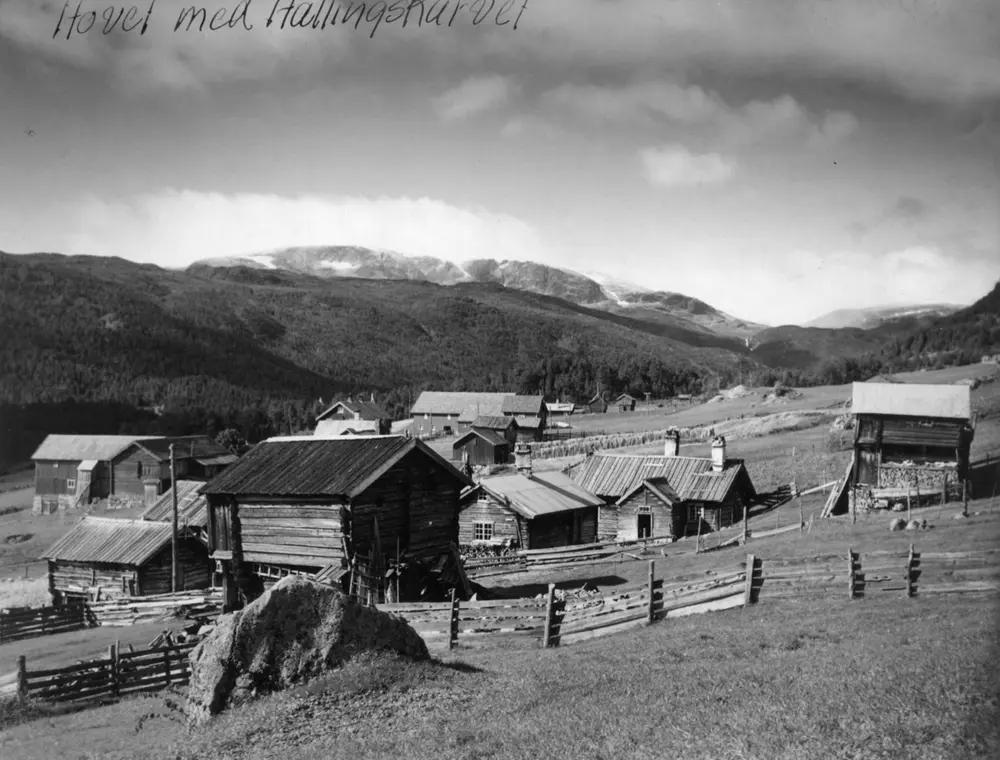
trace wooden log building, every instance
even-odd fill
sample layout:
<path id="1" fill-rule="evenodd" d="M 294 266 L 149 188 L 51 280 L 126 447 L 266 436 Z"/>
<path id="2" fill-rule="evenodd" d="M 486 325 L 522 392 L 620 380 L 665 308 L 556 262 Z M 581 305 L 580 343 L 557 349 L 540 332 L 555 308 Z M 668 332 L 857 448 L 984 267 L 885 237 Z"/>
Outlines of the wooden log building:
<path id="1" fill-rule="evenodd" d="M 476 428 L 459 437 L 452 446 L 452 460 L 459 466 L 467 464 L 474 467 L 507 464 L 512 458 L 510 441 L 497 432 L 487 429 Z"/>
<path id="2" fill-rule="evenodd" d="M 172 591 L 172 526 L 168 523 L 138 520 L 125 520 L 86 516 L 40 556 L 48 562 L 49 589 L 56 604 L 74 600 L 168 593 Z M 187 530 L 180 530 L 178 544 L 179 590 L 203 589 L 211 585 L 210 565 L 207 548 Z"/>
<path id="3" fill-rule="evenodd" d="M 113 495 L 149 507 L 170 487 L 171 480 L 170 457 L 170 446 L 174 445 L 174 458 L 177 479 L 182 479 L 207 481 L 236 461 L 237 456 L 207 436 L 166 437 L 138 440 L 132 443 L 113 459 Z"/>
<path id="4" fill-rule="evenodd" d="M 603 394 L 596 394 L 586 405 L 591 413 L 605 413 L 608 411 L 609 405 Z"/>
<path id="5" fill-rule="evenodd" d="M 720 436 L 713 441 L 711 457 L 679 457 L 679 436 L 675 435 L 665 441 L 664 455 L 623 455 L 598 452 L 589 457 L 572 476 L 580 486 L 602 498 L 605 503 L 599 514 L 598 541 L 628 541 L 649 538 L 677 538 L 721 529 L 738 523 L 757 495 L 743 460 L 727 458 L 725 439 Z"/>
<path id="6" fill-rule="evenodd" d="M 396 436 L 347 437 L 325 439 L 310 437 L 272 438 L 257 445 L 237 463 L 201 489 L 208 499 L 209 548 L 221 571 L 228 606 L 236 605 L 235 590 L 238 586 L 246 598 L 257 596 L 271 579 L 287 572 L 322 573 L 350 592 L 356 576 L 375 584 L 380 597 L 386 593 L 385 580 L 387 570 L 402 575 L 396 599 L 414 598 L 420 591 L 412 587 L 406 569 L 414 565 L 442 566 L 449 556 L 457 557 L 459 494 L 473 481 L 418 439 Z"/>
<path id="7" fill-rule="evenodd" d="M 392 417 L 380 406 L 374 400 L 372 393 L 370 399 L 366 401 L 359 397 L 350 396 L 345 399 L 337 401 L 316 416 L 317 426 L 325 421 L 336 422 L 365 422 L 370 424 L 364 425 L 353 425 L 354 429 L 358 432 L 371 430 L 376 434 L 382 435 L 391 433 Z M 328 424 L 327 428 L 335 427 Z"/>
<path id="8" fill-rule="evenodd" d="M 620 412 L 630 412 L 635 410 L 637 399 L 629 394 L 623 393 L 615 400 L 614 404 Z"/>
<path id="9" fill-rule="evenodd" d="M 597 541 L 597 519 L 602 500 L 581 488 L 566 475 L 555 471 L 532 473 L 529 446 L 520 443 L 516 457 L 517 473 L 500 475 L 484 478 L 463 493 L 461 514 L 459 520 L 459 538 L 461 546 L 505 544 L 523 549 L 540 549 L 590 543 Z"/>
<path id="10" fill-rule="evenodd" d="M 853 384 L 851 411 L 855 418 L 855 430 L 851 490 L 861 489 L 877 499 L 882 491 L 893 492 L 910 490 L 939 495 L 943 492 L 950 498 L 961 498 L 968 479 L 971 444 L 974 436 L 970 388 L 966 385 L 938 385 L 894 382 L 888 383 L 865 382 Z"/>

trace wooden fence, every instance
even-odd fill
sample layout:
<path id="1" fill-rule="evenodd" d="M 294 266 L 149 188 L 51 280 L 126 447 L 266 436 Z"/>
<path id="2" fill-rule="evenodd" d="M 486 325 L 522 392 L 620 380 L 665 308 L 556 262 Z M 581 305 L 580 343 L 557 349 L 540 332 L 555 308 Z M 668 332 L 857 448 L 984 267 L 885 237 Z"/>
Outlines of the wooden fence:
<path id="1" fill-rule="evenodd" d="M 746 562 L 720 572 L 713 571 L 673 579 L 668 583 L 655 577 L 655 561 L 650 561 L 648 579 L 641 583 L 617 587 L 595 595 L 557 596 L 554 584 L 550 584 L 548 594 L 535 598 L 461 602 L 454 596 L 451 602 L 419 604 L 381 604 L 377 609 L 400 615 L 423 637 L 428 646 L 453 648 L 469 645 L 548 647 L 569 644 L 651 623 L 664 618 L 741 606 L 749 601 L 749 587 L 746 581 Z"/>
<path id="2" fill-rule="evenodd" d="M 167 617 L 183 617 L 190 620 L 206 620 L 216 617 L 222 610 L 222 592 L 214 589 L 144 596 L 124 597 L 98 602 L 84 602 L 58 606 L 0 610 L 0 643 L 66 632 L 94 626 L 129 626 L 163 619 Z"/>
<path id="3" fill-rule="evenodd" d="M 77 630 L 88 627 L 91 623 L 85 605 L 79 604 L 59 607 L 47 606 L 43 607 L 0 610 L 0 644 L 40 636 L 60 633 Z"/>
<path id="4" fill-rule="evenodd" d="M 118 697 L 139 692 L 160 690 L 172 685 L 188 683 L 190 675 L 189 653 L 195 644 L 185 644 L 124 652 L 120 652 L 118 644 L 110 645 L 108 657 L 61 668 L 29 670 L 24 656 L 18 657 L 17 682 L 17 694 L 20 699 L 31 698 L 57 702 L 86 701 Z"/>

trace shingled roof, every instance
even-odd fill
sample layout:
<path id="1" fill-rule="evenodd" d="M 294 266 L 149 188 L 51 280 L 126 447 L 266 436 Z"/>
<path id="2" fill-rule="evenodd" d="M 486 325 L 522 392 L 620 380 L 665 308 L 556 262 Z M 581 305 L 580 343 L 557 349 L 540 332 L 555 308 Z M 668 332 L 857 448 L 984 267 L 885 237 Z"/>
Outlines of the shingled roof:
<path id="1" fill-rule="evenodd" d="M 514 395 L 504 400 L 502 411 L 504 415 L 520 415 L 537 416 L 544 411 L 545 405 L 543 396 L 534 396 Z"/>
<path id="2" fill-rule="evenodd" d="M 453 392 L 424 391 L 420 395 L 411 410 L 411 414 L 460 415 L 471 409 L 474 413 L 470 419 L 481 415 L 502 416 L 504 399 L 514 394 L 500 393 Z"/>
<path id="3" fill-rule="evenodd" d="M 172 527 L 169 523 L 140 520 L 123 520 L 88 516 L 84 518 L 42 554 L 41 559 L 77 562 L 101 563 L 134 566 L 142 566 L 172 541 Z"/>
<path id="4" fill-rule="evenodd" d="M 610 499 L 619 500 L 627 495 L 646 480 L 665 481 L 681 500 L 722 501 L 744 473 L 751 492 L 753 487 L 742 460 L 728 460 L 722 472 L 713 473 L 711 458 L 689 457 L 669 457 L 658 455 L 643 456 L 612 454 L 597 452 L 583 463 L 574 474 L 575 481 L 586 490 Z"/>
<path id="5" fill-rule="evenodd" d="M 258 444 L 233 465 L 203 487 L 200 492 L 206 494 L 258 495 L 263 496 L 327 496 L 352 498 L 360 494 L 403 457 L 416 450 L 448 470 L 463 485 L 469 485 L 472 481 L 424 443 L 413 437 L 367 435 L 332 438 L 300 437 L 272 438 Z"/>
<path id="6" fill-rule="evenodd" d="M 207 501 L 205 496 L 200 493 L 200 488 L 206 484 L 202 481 L 179 480 L 177 484 L 178 514 L 179 524 L 199 528 L 207 526 Z M 171 522 L 173 507 L 173 490 L 169 489 L 141 515 L 141 519 L 148 521 L 161 522 Z"/>
<path id="7" fill-rule="evenodd" d="M 238 460 L 237 456 L 208 436 L 202 435 L 195 436 L 165 437 L 135 441 L 137 445 L 162 462 L 169 461 L 170 455 L 170 446 L 174 445 L 174 454 L 175 460 L 192 459 L 212 464 L 230 464 Z"/>

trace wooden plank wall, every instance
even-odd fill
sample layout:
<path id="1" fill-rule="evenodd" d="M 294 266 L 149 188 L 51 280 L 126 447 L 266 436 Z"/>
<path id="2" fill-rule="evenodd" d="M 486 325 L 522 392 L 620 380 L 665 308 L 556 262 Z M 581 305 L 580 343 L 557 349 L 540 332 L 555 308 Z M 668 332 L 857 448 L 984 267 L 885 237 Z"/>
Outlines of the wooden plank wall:
<path id="1" fill-rule="evenodd" d="M 459 519 L 459 541 L 460 545 L 472 544 L 474 540 L 474 523 L 484 521 L 493 523 L 494 539 L 499 540 L 509 539 L 517 541 L 520 535 L 526 535 L 526 531 L 519 534 L 518 523 L 522 522 L 522 532 L 524 527 L 522 518 L 515 513 L 499 503 L 494 498 L 490 497 L 485 501 L 471 501 L 462 509 Z"/>
<path id="2" fill-rule="evenodd" d="M 638 534 L 637 515 L 642 514 L 652 514 L 652 538 L 670 538 L 674 536 L 673 509 L 644 488 L 618 506 L 618 520 L 616 536 L 619 541 L 631 541 L 638 540 Z"/>
<path id="3" fill-rule="evenodd" d="M 211 574 L 207 548 L 202 543 L 192 539 L 183 539 L 178 541 L 178 561 L 180 569 L 180 585 L 177 591 L 204 589 L 211 585 Z M 172 584 L 172 549 L 168 546 L 160 552 L 138 570 L 138 581 L 136 593 L 140 595 L 169 593 L 173 591 Z"/>
<path id="4" fill-rule="evenodd" d="M 252 563 L 298 566 L 321 567 L 338 562 L 344 557 L 342 503 L 306 504 L 289 500 L 271 500 L 267 502 L 240 501 L 238 508 L 243 557 L 245 562 Z"/>

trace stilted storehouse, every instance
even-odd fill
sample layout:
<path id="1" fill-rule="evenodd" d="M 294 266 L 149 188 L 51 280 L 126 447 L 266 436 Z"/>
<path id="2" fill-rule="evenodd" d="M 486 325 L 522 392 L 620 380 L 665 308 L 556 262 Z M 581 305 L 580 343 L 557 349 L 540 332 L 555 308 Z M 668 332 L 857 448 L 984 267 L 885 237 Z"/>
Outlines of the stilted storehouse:
<path id="1" fill-rule="evenodd" d="M 628 541 L 646 538 L 677 538 L 721 529 L 739 522 L 757 494 L 743 460 L 727 458 L 725 438 L 719 437 L 714 440 L 710 457 L 679 457 L 679 433 L 665 441 L 664 455 L 623 455 L 594 453 L 573 473 L 574 480 L 586 490 L 601 497 L 605 504 L 600 510 L 599 539 Z"/>
<path id="2" fill-rule="evenodd" d="M 943 492 L 948 499 L 963 498 L 967 485 L 971 444 L 974 434 L 969 386 L 866 382 L 853 384 L 851 411 L 855 418 L 854 452 L 846 496 L 832 510 L 834 514 L 848 510 L 851 502 L 863 509 L 876 506 L 879 502 L 923 495 L 932 496 L 937 504 Z"/>
<path id="3" fill-rule="evenodd" d="M 472 484 L 472 480 L 418 439 L 399 436 L 350 436 L 328 439 L 312 437 L 273 438 L 256 445 L 238 463 L 202 488 L 209 504 L 209 547 L 223 577 L 228 606 L 236 605 L 236 587 L 250 600 L 277 578 L 290 573 L 317 574 L 370 601 L 419 599 L 429 572 L 448 582 L 449 573 L 461 573 L 457 552 L 460 491 Z"/>
<path id="4" fill-rule="evenodd" d="M 603 503 L 601 499 L 583 489 L 565 474 L 555 471 L 532 473 L 530 449 L 526 444 L 518 444 L 516 458 L 517 474 L 505 474 L 484 478 L 463 493 L 461 517 L 459 521 L 460 541 L 463 546 L 502 545 L 524 549 L 549 548 L 596 542 L 598 510 Z"/>
<path id="5" fill-rule="evenodd" d="M 123 520 L 88 516 L 84 518 L 40 556 L 48 562 L 49 589 L 56 604 L 70 601 L 168 593 L 172 591 L 172 524 L 163 522 L 136 520 Z M 210 565 L 207 548 L 186 529 L 181 529 L 178 542 L 179 590 L 204 589 L 211 585 Z"/>

